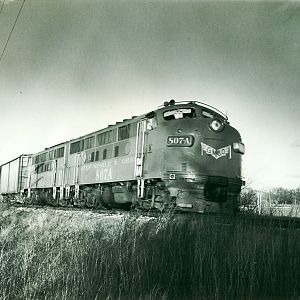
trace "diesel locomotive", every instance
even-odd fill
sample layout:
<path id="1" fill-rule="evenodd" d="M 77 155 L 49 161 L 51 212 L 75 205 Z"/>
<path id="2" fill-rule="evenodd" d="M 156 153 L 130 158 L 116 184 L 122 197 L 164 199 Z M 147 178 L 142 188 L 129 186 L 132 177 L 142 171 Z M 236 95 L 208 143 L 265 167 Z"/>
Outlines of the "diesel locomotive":
<path id="1" fill-rule="evenodd" d="M 103 129 L 45 149 L 35 155 L 22 155 L 17 159 L 1 166 L 0 185 L 1 196 L 8 198 L 18 197 L 26 202 L 59 205 L 96 206 L 109 208 L 113 207 L 153 209 L 166 210 L 170 208 L 188 212 L 216 212 L 233 214 L 237 209 L 241 188 L 244 183 L 241 173 L 241 162 L 245 149 L 239 132 L 231 126 L 226 115 L 210 105 L 195 101 L 176 102 L 172 100 L 165 103 L 156 110 L 118 122 Z M 10 166 L 13 162 L 15 169 Z"/>

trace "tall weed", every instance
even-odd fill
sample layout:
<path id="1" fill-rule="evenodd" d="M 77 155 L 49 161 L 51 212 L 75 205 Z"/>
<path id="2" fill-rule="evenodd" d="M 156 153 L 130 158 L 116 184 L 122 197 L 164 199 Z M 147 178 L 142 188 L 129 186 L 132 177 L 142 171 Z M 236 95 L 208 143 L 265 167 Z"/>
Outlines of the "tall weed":
<path id="1" fill-rule="evenodd" d="M 148 299 L 300 299 L 300 242 L 300 231 L 293 228 L 281 229 L 272 226 L 266 227 L 256 221 L 213 216 L 170 215 L 159 218 L 146 218 L 136 215 L 103 217 L 102 215 L 77 212 L 68 213 L 51 210 L 39 211 L 13 211 L 9 210 L 0 214 L 0 285 L 0 299 Z"/>

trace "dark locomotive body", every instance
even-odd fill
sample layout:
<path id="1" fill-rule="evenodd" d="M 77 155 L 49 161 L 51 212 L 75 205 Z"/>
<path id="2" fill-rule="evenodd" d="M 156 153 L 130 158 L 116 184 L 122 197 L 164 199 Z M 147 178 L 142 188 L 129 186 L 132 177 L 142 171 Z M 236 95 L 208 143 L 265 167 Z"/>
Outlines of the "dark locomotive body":
<path id="1" fill-rule="evenodd" d="M 181 102 L 177 103 L 173 100 L 156 110 L 144 115 L 111 125 L 106 128 L 79 138 L 48 148 L 30 158 L 27 184 L 20 192 L 28 202 L 41 202 L 64 205 L 73 204 L 81 206 L 130 207 L 134 206 L 147 209 L 156 208 L 161 210 L 172 208 L 185 211 L 202 212 L 216 212 L 233 213 L 237 209 L 238 199 L 243 182 L 241 176 L 241 157 L 244 152 L 244 146 L 237 130 L 230 126 L 226 116 L 214 108 L 199 102 Z"/>

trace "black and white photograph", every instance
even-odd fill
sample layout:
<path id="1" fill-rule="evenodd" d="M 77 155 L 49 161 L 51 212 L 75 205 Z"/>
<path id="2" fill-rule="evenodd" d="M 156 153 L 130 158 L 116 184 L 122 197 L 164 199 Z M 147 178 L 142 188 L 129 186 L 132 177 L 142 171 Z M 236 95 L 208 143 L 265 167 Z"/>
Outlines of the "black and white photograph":
<path id="1" fill-rule="evenodd" d="M 223 299 L 254 300 L 281 300 L 300 299 L 300 1 L 286 1 L 118 0 L 0 0 L 0 300 L 68 299 L 105 300 L 219 300 Z"/>

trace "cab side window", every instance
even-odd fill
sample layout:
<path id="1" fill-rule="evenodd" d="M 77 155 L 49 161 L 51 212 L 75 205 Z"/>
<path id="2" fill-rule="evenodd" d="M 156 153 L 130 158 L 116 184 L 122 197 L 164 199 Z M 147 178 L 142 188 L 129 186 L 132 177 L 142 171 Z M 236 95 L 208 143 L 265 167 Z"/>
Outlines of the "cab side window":
<path id="1" fill-rule="evenodd" d="M 158 124 L 157 121 L 157 117 L 155 116 L 153 117 L 148 119 L 147 122 L 147 128 L 148 130 L 152 130 L 156 128 L 157 128 Z"/>

